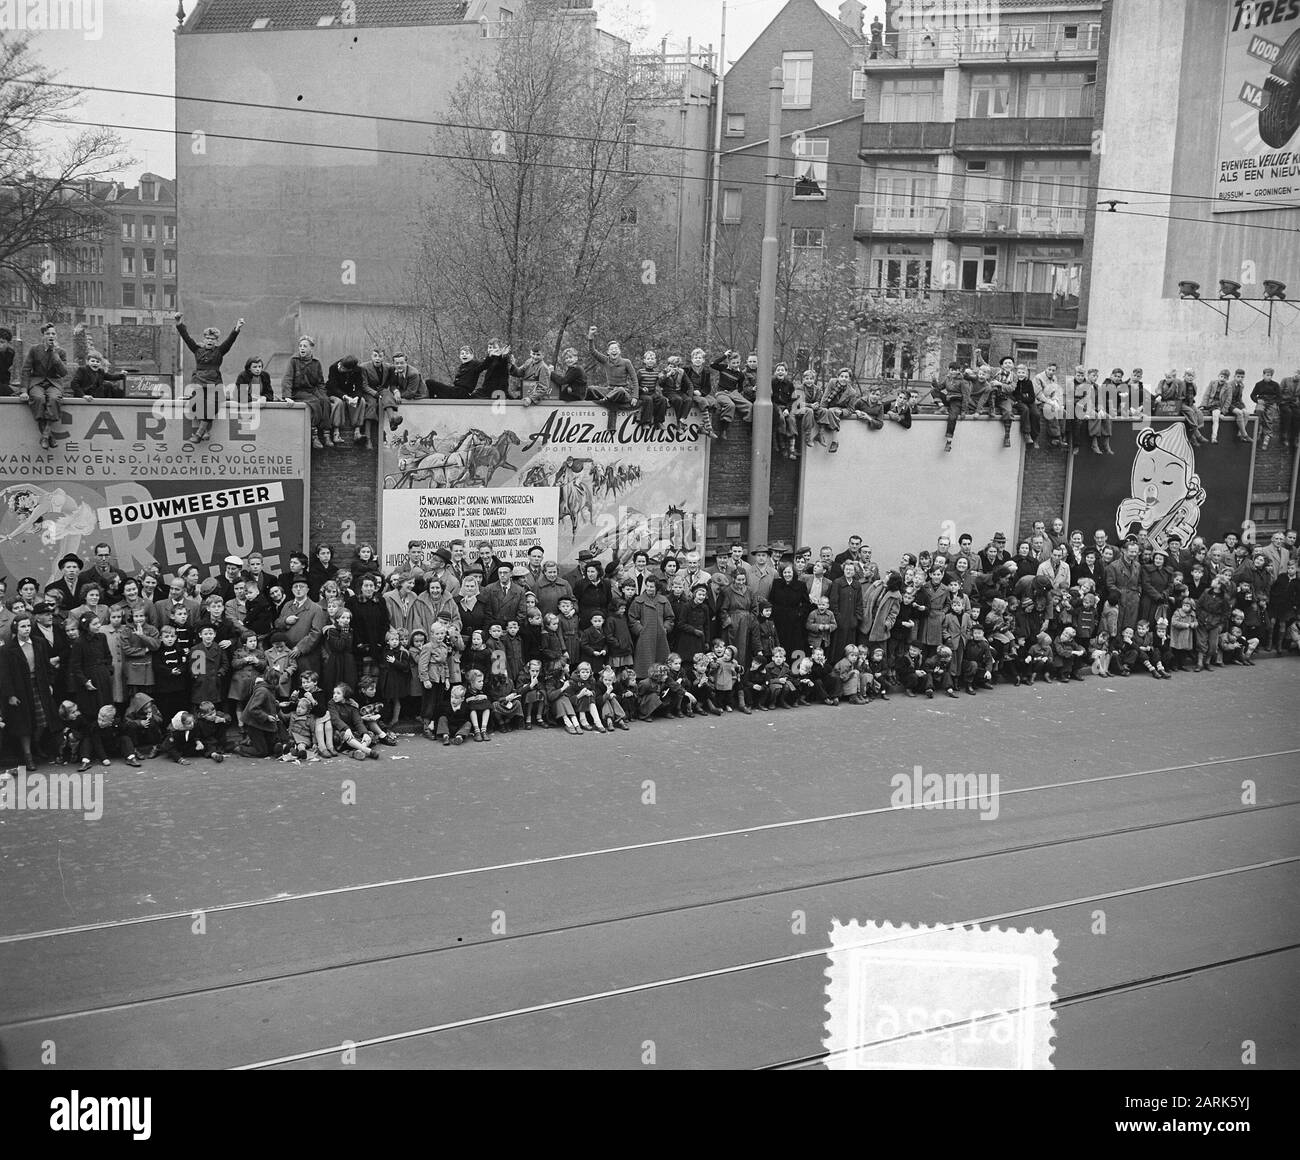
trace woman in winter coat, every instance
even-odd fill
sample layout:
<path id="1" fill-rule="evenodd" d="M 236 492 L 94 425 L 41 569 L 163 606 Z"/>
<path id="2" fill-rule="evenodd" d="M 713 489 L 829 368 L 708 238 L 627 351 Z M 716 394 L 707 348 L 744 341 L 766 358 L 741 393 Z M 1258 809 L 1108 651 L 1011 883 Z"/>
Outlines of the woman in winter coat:
<path id="1" fill-rule="evenodd" d="M 807 586 L 796 576 L 793 565 L 787 563 L 781 567 L 778 575 L 774 580 L 768 597 L 773 609 L 773 618 L 781 645 L 791 656 L 795 650 L 807 652 L 808 644 L 805 624 L 810 610 Z"/>
<path id="2" fill-rule="evenodd" d="M 672 611 L 668 599 L 657 592 L 657 583 L 653 577 L 646 577 L 641 593 L 629 604 L 627 616 L 630 630 L 635 640 L 634 665 L 639 678 L 646 678 L 654 666 L 666 663 L 669 653 L 668 633 L 673 629 Z"/>
<path id="3" fill-rule="evenodd" d="M 348 605 L 353 617 L 354 651 L 358 661 L 374 661 L 383 648 L 390 623 L 387 606 L 378 594 L 378 578 L 371 574 L 365 574 L 358 583 L 358 597 Z"/>
<path id="4" fill-rule="evenodd" d="M 37 769 L 32 743 L 48 732 L 57 736 L 59 727 L 52 690 L 53 674 L 50 663 L 51 651 L 43 635 L 35 629 L 34 619 L 29 612 L 21 612 L 14 615 L 9 637 L 0 649 L 0 716 L 4 721 L 6 734 L 17 741 L 28 770 Z"/>
<path id="5" fill-rule="evenodd" d="M 613 593 L 610 581 L 604 578 L 600 566 L 592 561 L 584 565 L 582 578 L 578 580 L 573 589 L 576 602 L 580 626 L 584 628 L 588 626 L 594 613 L 599 612 L 604 615 L 607 623 L 613 602 Z"/>
<path id="6" fill-rule="evenodd" d="M 891 572 L 885 579 L 874 584 L 863 614 L 867 627 L 865 638 L 868 649 L 886 648 L 898 617 L 902 603 L 903 579 L 897 572 Z"/>
<path id="7" fill-rule="evenodd" d="M 1151 564 L 1141 564 L 1140 577 L 1139 619 L 1147 620 L 1149 624 L 1154 624 L 1158 614 L 1168 616 L 1168 592 L 1173 582 L 1173 570 L 1168 564 L 1166 551 L 1158 548 L 1153 551 Z"/>
<path id="8" fill-rule="evenodd" d="M 718 601 L 718 617 L 723 639 L 737 650 L 737 662 L 741 673 L 748 672 L 750 638 L 754 615 L 754 600 L 748 588 L 748 577 L 744 571 L 738 570 L 731 579 L 730 585 L 722 589 Z"/>
<path id="9" fill-rule="evenodd" d="M 78 636 L 71 646 L 69 663 L 72 690 L 77 704 L 83 716 L 91 720 L 96 719 L 100 707 L 114 703 L 114 678 L 112 653 L 105 634 L 97 630 L 92 614 L 83 614 L 78 623 Z"/>
<path id="10" fill-rule="evenodd" d="M 863 590 L 858 577 L 854 561 L 846 560 L 843 565 L 843 574 L 832 582 L 829 594 L 830 608 L 836 619 L 836 626 L 827 655 L 827 663 L 834 664 L 843 656 L 846 646 L 854 642 L 862 610 Z"/>
<path id="11" fill-rule="evenodd" d="M 326 581 L 335 579 L 339 570 L 333 561 L 333 549 L 328 545 L 320 545 L 308 569 L 309 591 L 309 598 L 317 602 L 320 598 L 321 587 Z"/>

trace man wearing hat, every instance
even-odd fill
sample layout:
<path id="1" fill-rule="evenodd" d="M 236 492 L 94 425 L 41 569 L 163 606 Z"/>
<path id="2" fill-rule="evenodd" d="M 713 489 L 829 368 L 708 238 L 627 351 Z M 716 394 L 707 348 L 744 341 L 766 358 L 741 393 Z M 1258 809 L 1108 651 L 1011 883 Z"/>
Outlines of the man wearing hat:
<path id="1" fill-rule="evenodd" d="M 58 563 L 61 573 L 60 578 L 45 586 L 45 593 L 59 592 L 65 608 L 70 609 L 78 607 L 83 603 L 82 594 L 92 580 L 88 577 L 82 578 L 83 560 L 72 552 L 62 557 Z"/>
<path id="2" fill-rule="evenodd" d="M 515 578 L 515 568 L 505 562 L 498 562 L 496 582 L 490 584 L 484 592 L 483 599 L 489 621 L 494 621 L 504 624 L 508 619 L 517 618 L 525 589 Z M 519 572 L 527 573 L 527 567 L 520 565 Z"/>
<path id="3" fill-rule="evenodd" d="M 319 648 L 327 620 L 324 610 L 308 598 L 310 584 L 305 574 L 299 574 L 292 581 L 292 597 L 284 605 L 275 623 L 276 631 L 285 633 L 285 642 L 292 648 L 299 672 L 307 671 L 318 672 L 320 667 Z"/>
<path id="4" fill-rule="evenodd" d="M 594 552 L 589 549 L 583 549 L 578 552 L 576 564 L 564 571 L 563 577 L 575 590 L 577 585 L 584 577 L 586 565 L 591 562 L 595 562 L 599 566 L 598 553 Z M 536 593 L 537 588 L 526 581 L 524 582 Z"/>
<path id="5" fill-rule="evenodd" d="M 771 548 L 764 544 L 754 548 L 754 561 L 750 568 L 749 583 L 751 594 L 756 601 L 769 599 L 771 589 L 777 574 L 772 558 Z"/>
<path id="6" fill-rule="evenodd" d="M 524 575 L 518 580 L 525 588 L 535 591 L 542 578 L 542 568 L 545 557 L 545 548 L 539 544 L 534 544 L 527 551 L 527 564 Z"/>
<path id="7" fill-rule="evenodd" d="M 237 595 L 241 595 L 244 563 L 239 556 L 231 555 L 225 558 L 223 564 L 223 575 L 215 581 L 215 590 L 226 601 L 235 599 Z"/>
<path id="8" fill-rule="evenodd" d="M 426 582 L 440 581 L 443 587 L 444 594 L 454 598 L 460 589 L 460 580 L 453 569 L 453 558 L 450 551 L 446 548 L 436 548 L 433 553 L 433 557 L 430 563 L 430 570 L 426 577 Z"/>
<path id="9" fill-rule="evenodd" d="M 718 570 L 725 575 L 729 583 L 733 581 L 736 573 L 743 572 L 746 576 L 747 581 L 751 579 L 751 566 L 745 559 L 745 549 L 742 543 L 738 541 L 732 543 L 729 553 L 725 556 L 719 555 L 717 564 Z"/>

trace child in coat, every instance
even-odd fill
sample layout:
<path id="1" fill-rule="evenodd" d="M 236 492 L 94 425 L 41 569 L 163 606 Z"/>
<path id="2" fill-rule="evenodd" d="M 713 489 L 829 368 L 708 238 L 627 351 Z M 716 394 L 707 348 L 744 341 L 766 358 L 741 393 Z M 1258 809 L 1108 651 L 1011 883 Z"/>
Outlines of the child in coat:
<path id="1" fill-rule="evenodd" d="M 542 675 L 542 661 L 535 658 L 528 662 L 526 670 L 515 683 L 515 690 L 519 697 L 522 708 L 524 729 L 530 730 L 534 724 L 546 725 L 545 714 L 547 703 L 545 687 Z"/>
<path id="2" fill-rule="evenodd" d="M 588 663 L 594 672 L 599 672 L 610 659 L 609 643 L 606 636 L 605 619 L 603 612 L 596 611 L 592 613 L 589 625 L 579 633 L 578 647 L 580 659 Z"/>
<path id="3" fill-rule="evenodd" d="M 471 734 L 471 727 L 468 710 L 465 704 L 465 686 L 456 683 L 450 690 L 447 704 L 435 728 L 435 736 L 441 738 L 444 746 L 463 744 L 465 738 Z"/>
<path id="4" fill-rule="evenodd" d="M 740 683 L 735 647 L 725 645 L 723 641 L 715 639 L 712 650 L 713 664 L 712 670 L 713 688 L 717 696 L 717 703 L 727 712 L 732 712 L 737 706 L 745 713 L 751 713 L 752 709 L 745 702 L 742 690 L 738 687 Z"/>
<path id="5" fill-rule="evenodd" d="M 767 697 L 769 705 L 773 708 L 794 708 L 797 692 L 789 664 L 787 663 L 785 650 L 778 645 L 771 653 L 771 659 L 764 667 L 767 684 Z"/>
<path id="6" fill-rule="evenodd" d="M 805 624 L 810 649 L 818 648 L 827 649 L 837 627 L 837 619 L 831 610 L 829 597 L 823 594 L 818 601 L 818 606 L 810 612 Z"/>
<path id="7" fill-rule="evenodd" d="M 477 743 L 490 739 L 491 701 L 486 691 L 484 672 L 478 668 L 469 668 L 465 674 L 466 683 L 464 704 L 467 711 L 472 735 Z M 480 635 L 476 629 L 474 636 Z"/>
<path id="8" fill-rule="evenodd" d="M 508 672 L 508 665 L 504 651 L 495 654 L 492 670 L 488 680 L 487 691 L 492 707 L 492 712 L 498 728 L 503 731 L 510 731 L 523 722 L 524 714 L 521 697 L 516 691 Z"/>
<path id="9" fill-rule="evenodd" d="M 1171 620 L 1171 645 L 1174 668 L 1180 671 L 1193 662 L 1195 653 L 1195 635 L 1197 624 L 1196 603 L 1189 597 L 1183 600 L 1173 613 Z"/>
<path id="10" fill-rule="evenodd" d="M 206 701 L 217 703 L 225 701 L 226 674 L 228 670 L 229 660 L 227 653 L 216 642 L 216 630 L 210 625 L 204 625 L 199 632 L 199 643 L 191 648 L 189 656 L 191 677 L 190 684 L 190 701 L 193 706 Z"/>
<path id="11" fill-rule="evenodd" d="M 594 678 L 590 664 L 584 661 L 579 663 L 564 687 L 565 696 L 573 707 L 577 725 L 580 731 L 592 731 L 605 733 L 609 731 L 603 723 L 598 702 L 599 686 Z"/>
<path id="12" fill-rule="evenodd" d="M 385 635 L 385 644 L 378 658 L 378 692 L 387 709 L 389 727 L 396 726 L 400 716 L 401 700 L 408 692 L 412 659 L 409 649 L 402 644 L 402 633 L 397 628 L 390 628 Z"/>
<path id="13" fill-rule="evenodd" d="M 598 694 L 598 703 L 602 719 L 608 729 L 617 728 L 624 731 L 628 731 L 627 715 L 617 691 L 617 677 L 612 667 L 606 665 L 599 674 L 600 690 Z"/>
<path id="14" fill-rule="evenodd" d="M 189 663 L 188 652 L 180 643 L 176 627 L 170 623 L 160 629 L 160 647 L 153 655 L 154 683 L 153 694 L 166 721 L 189 704 Z"/>
<path id="15" fill-rule="evenodd" d="M 59 758 L 59 764 L 66 764 L 73 759 L 79 761 L 79 772 L 84 772 L 91 767 L 92 739 L 92 732 L 95 726 L 73 701 L 67 700 L 60 705 L 58 713 L 61 725 L 61 742 Z"/>

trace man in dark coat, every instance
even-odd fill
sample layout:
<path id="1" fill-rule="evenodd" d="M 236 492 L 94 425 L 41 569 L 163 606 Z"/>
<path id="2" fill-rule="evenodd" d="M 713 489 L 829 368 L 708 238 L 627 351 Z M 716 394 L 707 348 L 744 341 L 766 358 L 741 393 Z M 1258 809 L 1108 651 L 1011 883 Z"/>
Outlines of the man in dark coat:
<path id="1" fill-rule="evenodd" d="M 1138 557 L 1138 544 L 1134 538 L 1126 541 L 1122 555 L 1106 567 L 1106 583 L 1108 592 L 1118 608 L 1118 621 L 1117 632 L 1122 633 L 1123 629 L 1136 626 L 1138 620 L 1141 596 L 1141 567 Z"/>
<path id="2" fill-rule="evenodd" d="M 44 591 L 48 595 L 52 592 L 58 592 L 62 599 L 64 609 L 71 610 L 78 607 L 83 603 L 82 597 L 86 587 L 92 582 L 92 578 L 83 575 L 84 563 L 81 558 L 73 553 L 68 553 L 59 560 L 60 578 L 47 585 Z"/>

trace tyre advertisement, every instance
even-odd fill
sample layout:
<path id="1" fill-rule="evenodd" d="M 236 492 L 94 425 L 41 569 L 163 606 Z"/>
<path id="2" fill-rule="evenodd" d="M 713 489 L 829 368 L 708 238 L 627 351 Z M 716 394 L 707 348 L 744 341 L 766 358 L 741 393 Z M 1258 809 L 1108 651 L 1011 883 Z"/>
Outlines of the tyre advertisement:
<path id="1" fill-rule="evenodd" d="M 204 575 L 220 576 L 224 557 L 262 551 L 267 573 L 287 571 L 289 553 L 305 544 L 308 482 L 307 410 L 298 406 L 270 406 L 242 416 L 232 413 L 216 419 L 209 441 L 192 443 L 193 426 L 179 405 L 128 400 L 64 401 L 52 451 L 40 450 L 28 407 L 16 400 L 0 400 L 0 573 L 13 583 L 30 575 L 43 585 L 59 576 L 58 560 L 69 552 L 88 560 L 101 540 L 113 548 L 115 566 L 130 575 L 157 564 L 165 578 L 183 564 L 196 564 Z"/>
<path id="2" fill-rule="evenodd" d="M 1213 209 L 1218 212 L 1277 208 L 1300 205 L 1300 0 L 1273 0 L 1269 2 L 1223 0 L 1227 24 L 1226 49 Z"/>
<path id="3" fill-rule="evenodd" d="M 381 558 L 385 568 L 396 566 L 411 545 L 427 554 L 454 538 L 490 541 L 504 561 L 523 560 L 531 543 L 540 542 L 561 565 L 575 564 L 580 551 L 591 551 L 601 563 L 629 561 L 640 548 L 655 555 L 704 547 L 708 448 L 697 412 L 692 412 L 684 423 L 669 421 L 660 429 L 639 426 L 634 410 L 618 410 L 611 431 L 606 409 L 595 405 L 433 401 L 402 404 L 399 430 L 386 432 L 379 465 L 381 495 Z M 467 490 L 469 503 L 453 503 L 428 492 Z"/>
<path id="4" fill-rule="evenodd" d="M 1208 441 L 1209 425 L 1201 429 L 1207 441 L 1194 447 L 1183 422 L 1114 421 L 1111 445 L 1115 455 L 1095 455 L 1085 449 L 1073 457 L 1068 484 L 1068 529 L 1082 531 L 1088 543 L 1097 528 L 1105 531 L 1113 544 L 1144 532 L 1151 544 L 1166 549 L 1172 535 L 1185 547 L 1198 535 L 1208 544 L 1220 542 L 1228 531 L 1242 535 L 1248 519 L 1255 443 L 1238 441 L 1225 423 L 1217 444 Z"/>

